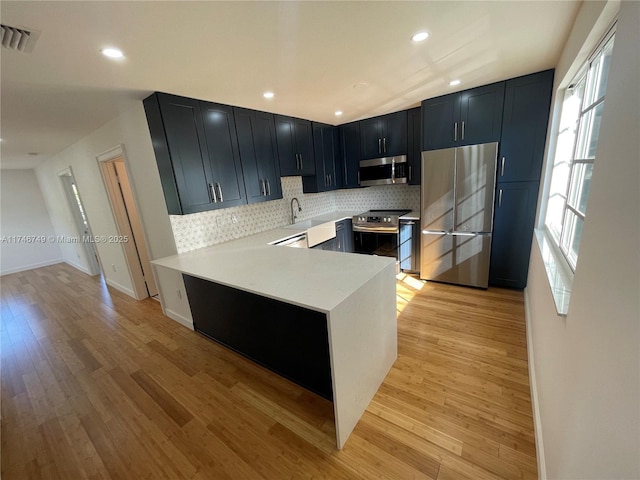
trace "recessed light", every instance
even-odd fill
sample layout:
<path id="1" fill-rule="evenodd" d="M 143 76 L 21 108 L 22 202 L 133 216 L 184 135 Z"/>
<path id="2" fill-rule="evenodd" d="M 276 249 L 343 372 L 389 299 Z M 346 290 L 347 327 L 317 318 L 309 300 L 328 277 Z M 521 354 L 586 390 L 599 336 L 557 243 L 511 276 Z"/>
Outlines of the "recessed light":
<path id="1" fill-rule="evenodd" d="M 430 35 L 426 32 L 418 32 L 411 36 L 411 40 L 415 42 L 419 42 L 424 40 L 428 38 L 429 36 Z"/>
<path id="2" fill-rule="evenodd" d="M 460 84 L 462 82 L 459 80 L 453 80 L 448 84 L 451 86 L 456 86 Z"/>
<path id="3" fill-rule="evenodd" d="M 335 116 L 340 116 L 344 113 L 342 111 L 335 111 Z"/>
<path id="4" fill-rule="evenodd" d="M 272 99 L 274 97 L 274 93 L 269 91 L 263 93 L 263 97 L 267 99 Z"/>
<path id="5" fill-rule="evenodd" d="M 115 59 L 121 58 L 125 57 L 122 51 L 116 48 L 114 48 L 108 47 L 110 48 L 105 48 L 101 50 L 102 54 L 107 57 Z"/>

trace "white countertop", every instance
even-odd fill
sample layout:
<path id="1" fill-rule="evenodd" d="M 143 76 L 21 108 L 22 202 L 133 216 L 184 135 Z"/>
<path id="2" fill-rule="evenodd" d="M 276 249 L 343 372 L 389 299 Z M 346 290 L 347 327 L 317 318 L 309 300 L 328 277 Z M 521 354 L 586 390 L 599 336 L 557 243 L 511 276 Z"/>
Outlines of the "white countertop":
<path id="1" fill-rule="evenodd" d="M 270 243 L 304 232 L 305 228 L 297 229 L 287 226 L 287 228 L 278 228 L 228 242 L 156 260 L 153 264 L 178 271 L 207 280 L 319 311 L 329 312 L 382 270 L 396 261 L 392 258 L 309 249 L 304 249 L 270 245 Z M 332 213 L 312 218 L 313 220 L 338 221 L 363 212 L 336 211 Z"/>

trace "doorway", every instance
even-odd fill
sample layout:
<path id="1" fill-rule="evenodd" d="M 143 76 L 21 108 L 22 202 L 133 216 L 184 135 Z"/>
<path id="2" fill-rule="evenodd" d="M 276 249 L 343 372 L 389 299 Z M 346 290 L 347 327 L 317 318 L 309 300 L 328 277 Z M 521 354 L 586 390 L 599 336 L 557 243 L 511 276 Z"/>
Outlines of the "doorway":
<path id="1" fill-rule="evenodd" d="M 128 239 L 122 243 L 127 263 L 132 277 L 132 281 L 137 298 L 157 297 L 158 292 L 151 265 L 142 225 L 125 164 L 123 154 L 116 157 L 99 161 L 109 200 L 120 237 Z"/>
<path id="2" fill-rule="evenodd" d="M 93 237 L 84 208 L 71 167 L 59 174 L 63 187 L 77 230 L 82 237 L 82 241 L 79 241 L 84 250 L 87 263 L 87 267 L 91 276 L 101 274 L 101 269 L 96 249 L 94 243 L 87 240 Z"/>

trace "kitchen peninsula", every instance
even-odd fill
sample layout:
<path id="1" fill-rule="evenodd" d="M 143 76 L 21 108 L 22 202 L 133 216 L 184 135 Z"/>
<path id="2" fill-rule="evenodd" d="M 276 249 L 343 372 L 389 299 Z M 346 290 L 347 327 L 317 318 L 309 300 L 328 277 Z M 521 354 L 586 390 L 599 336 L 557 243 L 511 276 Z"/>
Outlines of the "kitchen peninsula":
<path id="1" fill-rule="evenodd" d="M 154 261 L 155 268 L 166 268 L 182 273 L 196 330 L 333 401 L 337 447 L 341 449 L 397 357 L 397 339 L 395 281 L 396 264 L 392 258 L 277 246 L 270 244 L 306 230 L 289 226 Z M 325 221 L 336 221 L 346 215 L 323 216 Z"/>

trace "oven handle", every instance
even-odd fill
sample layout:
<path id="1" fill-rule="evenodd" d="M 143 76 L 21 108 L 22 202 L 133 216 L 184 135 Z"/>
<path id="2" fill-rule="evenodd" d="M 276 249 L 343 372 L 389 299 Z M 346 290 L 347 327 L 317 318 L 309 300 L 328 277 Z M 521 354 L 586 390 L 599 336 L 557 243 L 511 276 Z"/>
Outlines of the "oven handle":
<path id="1" fill-rule="evenodd" d="M 365 227 L 353 225 L 352 230 L 355 232 L 385 233 L 399 233 L 399 227 Z"/>

